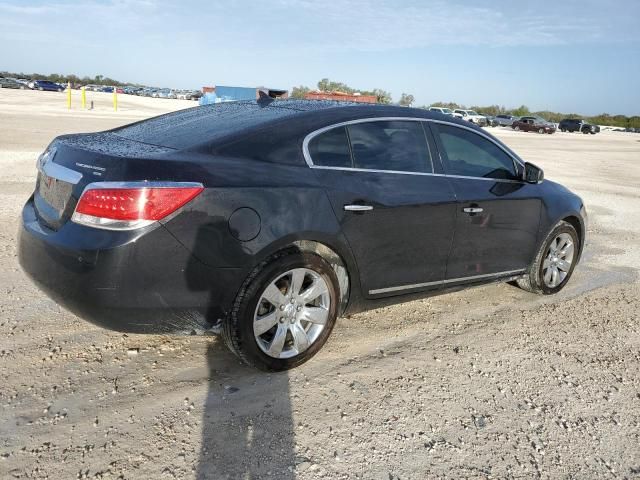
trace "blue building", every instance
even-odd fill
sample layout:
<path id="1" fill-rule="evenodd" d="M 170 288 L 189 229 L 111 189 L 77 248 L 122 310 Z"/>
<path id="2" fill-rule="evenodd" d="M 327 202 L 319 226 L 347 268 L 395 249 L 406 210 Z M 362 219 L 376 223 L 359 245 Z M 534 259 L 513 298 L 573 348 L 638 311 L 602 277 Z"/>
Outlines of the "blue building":
<path id="1" fill-rule="evenodd" d="M 260 87 L 257 88 L 251 87 L 215 86 L 212 92 L 205 93 L 200 100 L 200 105 L 205 105 L 224 102 L 247 100 L 256 100 L 259 96 L 259 92 L 263 91 L 272 98 L 286 98 L 288 94 L 287 90 L 272 89 Z"/>

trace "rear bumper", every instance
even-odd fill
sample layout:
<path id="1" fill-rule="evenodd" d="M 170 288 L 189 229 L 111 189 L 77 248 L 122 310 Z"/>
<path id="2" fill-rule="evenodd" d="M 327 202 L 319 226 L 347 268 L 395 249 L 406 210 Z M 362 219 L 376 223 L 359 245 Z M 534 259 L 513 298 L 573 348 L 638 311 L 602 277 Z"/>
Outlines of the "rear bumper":
<path id="1" fill-rule="evenodd" d="M 117 232 L 94 229 L 68 222 L 57 231 L 49 230 L 38 222 L 32 199 L 24 206 L 18 241 L 18 252 L 20 265 L 42 291 L 58 303 L 83 319 L 112 330 L 136 333 L 178 333 L 182 334 L 205 333 L 228 311 L 243 278 L 239 269 L 208 267 L 199 261 L 160 224 L 131 232 Z"/>

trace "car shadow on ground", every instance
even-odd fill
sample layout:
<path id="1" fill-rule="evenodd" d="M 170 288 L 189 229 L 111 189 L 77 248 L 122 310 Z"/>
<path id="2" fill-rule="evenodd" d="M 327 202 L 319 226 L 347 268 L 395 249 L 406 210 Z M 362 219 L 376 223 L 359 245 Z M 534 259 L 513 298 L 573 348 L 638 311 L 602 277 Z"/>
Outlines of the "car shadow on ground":
<path id="1" fill-rule="evenodd" d="M 221 341 L 213 341 L 207 346 L 207 363 L 209 371 L 208 388 L 203 411 L 201 449 L 196 476 L 197 480 L 212 479 L 219 480 L 226 479 L 265 478 L 294 479 L 295 455 L 294 423 L 289 391 L 289 378 L 287 372 L 269 374 L 241 364 L 224 346 Z"/>
<path id="2" fill-rule="evenodd" d="M 294 423 L 290 397 L 288 373 L 267 373 L 245 365 L 227 349 L 219 336 L 208 343 L 206 355 L 208 372 L 208 387 L 203 409 L 201 450 L 196 470 L 197 480 L 253 479 L 272 478 L 282 480 L 294 479 L 295 455 Z M 190 290 L 206 292 L 209 296 L 205 327 L 218 325 L 220 312 L 214 307 L 219 303 L 221 291 L 208 281 L 209 275 L 215 275 L 217 271 L 203 269 L 203 264 L 196 258 L 200 253 L 204 258 L 214 245 L 223 245 L 230 258 L 242 256 L 243 246 L 240 242 L 227 242 L 227 237 L 219 233 L 227 230 L 226 218 L 219 217 L 209 217 L 202 224 L 196 235 L 192 250 L 194 254 L 184 271 Z"/>

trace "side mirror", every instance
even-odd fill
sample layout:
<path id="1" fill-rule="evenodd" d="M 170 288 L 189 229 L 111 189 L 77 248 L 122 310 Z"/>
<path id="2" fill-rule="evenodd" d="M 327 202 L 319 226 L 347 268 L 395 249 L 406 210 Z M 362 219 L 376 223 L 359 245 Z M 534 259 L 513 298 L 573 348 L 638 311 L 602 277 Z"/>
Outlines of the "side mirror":
<path id="1" fill-rule="evenodd" d="M 526 162 L 524 172 L 524 181 L 528 183 L 536 184 L 542 182 L 544 178 L 544 171 L 532 163 Z"/>

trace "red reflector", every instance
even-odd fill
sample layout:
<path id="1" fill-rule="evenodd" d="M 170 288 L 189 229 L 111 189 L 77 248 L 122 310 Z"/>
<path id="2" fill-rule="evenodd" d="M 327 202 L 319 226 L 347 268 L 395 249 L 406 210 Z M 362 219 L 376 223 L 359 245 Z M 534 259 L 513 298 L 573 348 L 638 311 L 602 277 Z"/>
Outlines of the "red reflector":
<path id="1" fill-rule="evenodd" d="M 76 207 L 76 213 L 102 218 L 125 221 L 132 220 L 160 220 L 184 205 L 202 192 L 203 187 L 144 187 L 140 188 L 110 188 L 85 190 Z"/>

